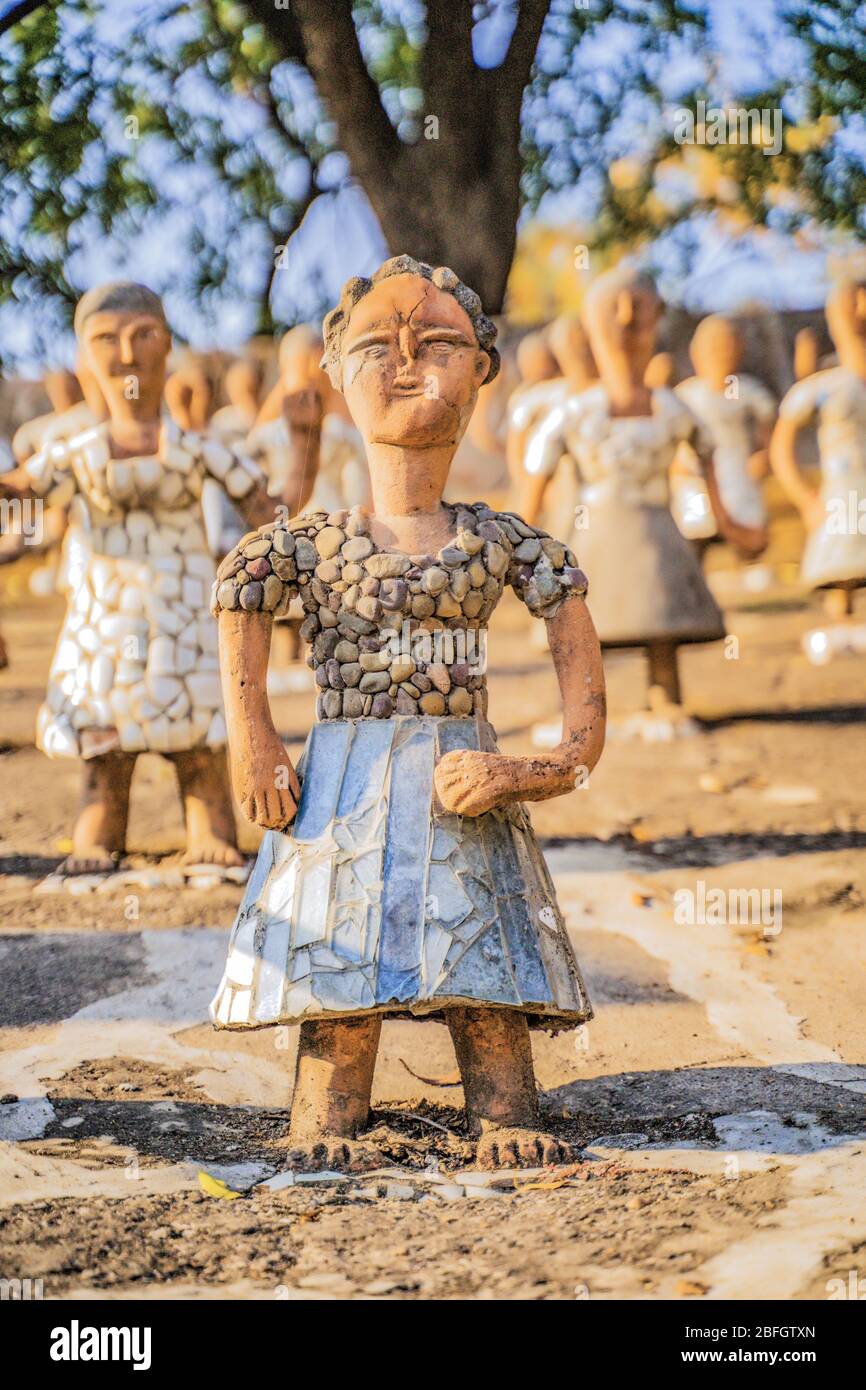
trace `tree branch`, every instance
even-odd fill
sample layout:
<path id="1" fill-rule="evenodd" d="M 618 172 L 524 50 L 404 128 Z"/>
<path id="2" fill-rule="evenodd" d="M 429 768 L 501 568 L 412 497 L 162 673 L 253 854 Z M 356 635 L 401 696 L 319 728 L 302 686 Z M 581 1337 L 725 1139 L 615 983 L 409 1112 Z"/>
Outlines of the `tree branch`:
<path id="1" fill-rule="evenodd" d="M 528 81 L 537 50 L 545 20 L 550 7 L 550 0 L 519 0 L 516 24 L 506 56 L 501 66 L 495 72 L 497 95 L 500 101 L 506 105 L 506 110 L 516 107 L 518 118 L 522 92 Z"/>
<path id="2" fill-rule="evenodd" d="M 378 87 L 365 64 L 353 18 L 351 0 L 329 0 L 326 6 L 319 0 L 294 0 L 294 13 L 301 30 L 307 65 L 322 99 L 338 127 L 340 145 L 347 155 L 354 175 L 371 194 L 377 182 L 388 181 L 401 155 L 403 147 L 382 104 Z"/>
<path id="3" fill-rule="evenodd" d="M 306 55 L 302 32 L 293 9 L 277 9 L 273 0 L 246 0 L 246 7 L 257 22 L 261 23 L 283 59 L 306 64 Z"/>

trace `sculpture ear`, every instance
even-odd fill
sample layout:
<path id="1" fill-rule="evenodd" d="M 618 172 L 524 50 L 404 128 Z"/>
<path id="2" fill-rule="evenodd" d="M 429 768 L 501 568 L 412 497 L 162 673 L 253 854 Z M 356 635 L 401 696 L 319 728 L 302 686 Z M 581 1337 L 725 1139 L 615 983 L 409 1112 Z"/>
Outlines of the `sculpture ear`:
<path id="1" fill-rule="evenodd" d="M 476 354 L 475 375 L 478 386 L 485 382 L 490 366 L 491 359 L 488 353 L 480 348 Z"/>
<path id="2" fill-rule="evenodd" d="M 634 316 L 634 298 L 631 290 L 625 289 L 618 293 L 616 304 L 616 320 L 619 325 L 623 327 L 627 327 L 632 323 Z"/>
<path id="3" fill-rule="evenodd" d="M 856 290 L 855 295 L 855 312 L 858 319 L 862 320 L 866 320 L 866 285 L 859 285 Z"/>

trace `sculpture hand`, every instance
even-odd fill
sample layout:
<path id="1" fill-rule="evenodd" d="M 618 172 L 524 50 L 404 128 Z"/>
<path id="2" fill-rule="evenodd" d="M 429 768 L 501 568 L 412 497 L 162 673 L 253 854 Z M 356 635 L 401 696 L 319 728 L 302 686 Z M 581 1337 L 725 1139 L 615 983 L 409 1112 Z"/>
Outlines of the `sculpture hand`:
<path id="1" fill-rule="evenodd" d="M 284 394 L 281 407 L 284 418 L 291 429 L 308 430 L 320 427 L 322 419 L 322 401 L 319 392 L 312 388 L 301 388 Z"/>
<path id="2" fill-rule="evenodd" d="M 816 530 L 826 522 L 828 515 L 827 508 L 824 498 L 819 492 L 815 492 L 800 508 L 802 518 L 807 530 L 811 532 Z"/>
<path id="3" fill-rule="evenodd" d="M 256 747 L 232 764 L 240 803 L 245 816 L 252 822 L 266 829 L 286 829 L 294 819 L 300 798 L 300 784 L 287 752 L 276 731 L 272 730 L 257 739 Z"/>
<path id="4" fill-rule="evenodd" d="M 448 752 L 438 763 L 434 776 L 435 789 L 444 810 L 464 816 L 477 816 L 496 808 L 519 800 L 543 800 L 563 794 L 575 788 L 576 771 L 555 754 L 529 758 L 468 750 Z"/>

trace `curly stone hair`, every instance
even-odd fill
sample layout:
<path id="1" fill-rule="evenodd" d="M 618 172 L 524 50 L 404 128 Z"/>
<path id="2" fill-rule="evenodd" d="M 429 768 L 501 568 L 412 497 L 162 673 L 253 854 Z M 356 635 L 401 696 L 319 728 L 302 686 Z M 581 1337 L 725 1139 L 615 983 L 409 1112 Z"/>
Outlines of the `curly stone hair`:
<path id="1" fill-rule="evenodd" d="M 338 305 L 325 316 L 323 328 L 325 348 L 321 363 L 335 388 L 340 388 L 340 357 L 343 339 L 351 312 L 355 305 L 381 281 L 395 275 L 414 274 L 431 281 L 437 288 L 451 294 L 465 311 L 471 321 L 478 345 L 490 356 L 490 364 L 483 385 L 491 382 L 500 370 L 500 356 L 494 344 L 497 334 L 496 325 L 484 314 L 479 296 L 461 281 L 449 267 L 435 267 L 406 255 L 399 255 L 386 261 L 369 277 L 354 276 L 344 284 Z"/>

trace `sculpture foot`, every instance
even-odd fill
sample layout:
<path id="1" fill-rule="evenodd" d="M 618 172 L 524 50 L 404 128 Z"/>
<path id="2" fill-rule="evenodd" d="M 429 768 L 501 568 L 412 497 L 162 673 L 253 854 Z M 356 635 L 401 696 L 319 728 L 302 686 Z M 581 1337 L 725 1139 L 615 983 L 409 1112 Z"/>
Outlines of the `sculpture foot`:
<path id="1" fill-rule="evenodd" d="M 363 1172 L 387 1166 L 387 1161 L 383 1153 L 373 1144 L 367 1141 L 335 1136 L 322 1136 L 302 1141 L 290 1133 L 277 1142 L 277 1146 L 286 1150 L 287 1167 L 299 1172 L 315 1172 L 328 1170 L 342 1172 Z"/>
<path id="2" fill-rule="evenodd" d="M 87 847 L 84 852 L 70 854 L 58 867 L 56 871 L 57 876 L 64 877 L 113 873 L 117 870 L 121 856 L 119 852 L 112 852 L 100 846 Z"/>
<path id="3" fill-rule="evenodd" d="M 554 1135 L 528 1127 L 490 1128 L 478 1140 L 476 1152 L 476 1165 L 482 1169 L 533 1167 L 567 1164 L 575 1161 L 576 1153 L 570 1144 Z"/>
<path id="4" fill-rule="evenodd" d="M 224 867 L 238 867 L 244 864 L 244 857 L 234 845 L 216 836 L 203 836 L 190 842 L 182 860 L 183 865 L 211 864 Z"/>

